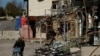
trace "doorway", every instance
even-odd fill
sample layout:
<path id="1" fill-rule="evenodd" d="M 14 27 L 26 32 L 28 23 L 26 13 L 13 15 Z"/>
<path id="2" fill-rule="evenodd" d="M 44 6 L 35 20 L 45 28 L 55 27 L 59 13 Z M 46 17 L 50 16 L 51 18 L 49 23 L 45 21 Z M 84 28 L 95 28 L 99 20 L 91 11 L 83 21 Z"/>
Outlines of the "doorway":
<path id="1" fill-rule="evenodd" d="M 36 36 L 36 25 L 35 27 L 36 21 L 30 20 L 29 19 L 29 24 L 32 30 L 33 34 L 33 38 L 37 37 Z"/>

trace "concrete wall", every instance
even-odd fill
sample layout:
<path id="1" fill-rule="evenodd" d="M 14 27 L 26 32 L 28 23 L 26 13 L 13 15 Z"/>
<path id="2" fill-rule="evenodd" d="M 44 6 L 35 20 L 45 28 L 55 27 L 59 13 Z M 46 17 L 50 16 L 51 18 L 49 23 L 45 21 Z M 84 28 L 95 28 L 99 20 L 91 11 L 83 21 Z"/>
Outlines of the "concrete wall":
<path id="1" fill-rule="evenodd" d="M 11 39 L 17 40 L 20 36 L 19 31 L 0 31 L 0 39 L 6 39 L 13 40 Z M 45 39 L 46 37 L 46 33 L 40 33 L 40 32 L 39 30 L 36 34 L 36 38 L 41 38 Z"/>
<path id="2" fill-rule="evenodd" d="M 28 5 L 29 4 L 28 8 L 29 6 L 29 10 L 28 13 L 29 11 L 29 16 L 45 16 L 45 13 L 49 15 L 51 15 L 51 11 L 50 11 L 52 4 L 52 0 L 44 0 L 40 2 L 37 0 L 29 0 L 29 1 Z"/>
<path id="3" fill-rule="evenodd" d="M 20 31 L 2 31 L 4 32 L 0 31 L 0 39 L 18 39 L 20 37 L 19 32 Z"/>

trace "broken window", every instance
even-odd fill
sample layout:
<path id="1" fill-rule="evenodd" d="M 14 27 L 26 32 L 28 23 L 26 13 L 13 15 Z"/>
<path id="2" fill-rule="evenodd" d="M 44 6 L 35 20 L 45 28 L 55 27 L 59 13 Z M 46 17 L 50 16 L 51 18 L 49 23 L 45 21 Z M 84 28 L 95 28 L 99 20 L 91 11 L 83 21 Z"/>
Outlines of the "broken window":
<path id="1" fill-rule="evenodd" d="M 58 1 L 52 1 L 52 9 L 57 9 L 57 5 Z"/>
<path id="2" fill-rule="evenodd" d="M 45 1 L 43 0 L 37 0 L 40 2 Z"/>

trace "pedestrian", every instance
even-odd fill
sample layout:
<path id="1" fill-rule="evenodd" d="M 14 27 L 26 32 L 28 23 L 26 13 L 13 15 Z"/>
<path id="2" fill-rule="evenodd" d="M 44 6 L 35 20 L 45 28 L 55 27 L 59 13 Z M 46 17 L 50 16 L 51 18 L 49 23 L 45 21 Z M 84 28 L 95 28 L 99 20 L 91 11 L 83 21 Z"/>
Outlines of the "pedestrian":
<path id="1" fill-rule="evenodd" d="M 23 56 L 24 46 L 25 48 L 25 42 L 23 37 L 22 37 L 18 38 L 18 39 L 15 43 L 13 47 L 13 48 L 17 48 L 15 47 L 20 48 L 20 51 L 18 52 L 20 56 Z"/>

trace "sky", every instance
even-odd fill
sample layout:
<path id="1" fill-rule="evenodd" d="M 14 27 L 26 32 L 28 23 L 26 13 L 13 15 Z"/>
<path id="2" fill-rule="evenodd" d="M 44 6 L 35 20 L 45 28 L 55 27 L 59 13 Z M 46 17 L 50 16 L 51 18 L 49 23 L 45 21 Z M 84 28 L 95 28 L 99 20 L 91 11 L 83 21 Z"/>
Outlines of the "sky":
<path id="1" fill-rule="evenodd" d="M 0 0 L 0 7 L 1 5 L 4 9 L 8 2 L 14 1 L 12 0 Z M 17 0 L 15 1 L 20 2 L 24 5 L 26 5 L 24 2 L 24 0 Z"/>

